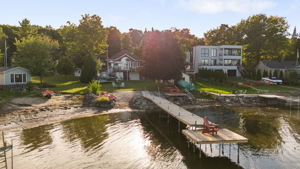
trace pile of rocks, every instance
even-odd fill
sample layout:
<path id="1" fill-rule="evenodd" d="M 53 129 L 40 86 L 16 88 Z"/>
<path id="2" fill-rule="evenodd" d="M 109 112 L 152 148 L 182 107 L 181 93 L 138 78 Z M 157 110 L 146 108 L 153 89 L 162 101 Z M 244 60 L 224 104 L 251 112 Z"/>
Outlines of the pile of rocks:
<path id="1" fill-rule="evenodd" d="M 156 106 L 153 102 L 148 100 L 142 96 L 136 96 L 134 97 L 130 100 L 129 105 L 131 108 L 136 109 L 150 111 L 156 111 L 160 110 L 160 108 Z"/>
<path id="2" fill-rule="evenodd" d="M 231 106 L 264 106 L 266 105 L 259 97 L 255 96 L 240 96 L 236 95 L 238 96 L 221 96 L 217 97 L 217 101 L 221 102 L 223 104 Z"/>
<path id="3" fill-rule="evenodd" d="M 94 94 L 86 94 L 84 98 L 83 105 L 87 107 L 95 107 L 106 108 L 104 109 L 109 108 L 113 108 L 115 104 L 115 102 L 114 101 L 100 102 L 98 101 L 97 103 L 96 99 L 100 96 L 98 96 Z"/>
<path id="4" fill-rule="evenodd" d="M 170 96 L 166 97 L 166 99 L 175 104 L 180 106 L 187 105 L 191 105 L 196 103 L 196 100 L 194 100 L 191 98 L 187 96 Z"/>

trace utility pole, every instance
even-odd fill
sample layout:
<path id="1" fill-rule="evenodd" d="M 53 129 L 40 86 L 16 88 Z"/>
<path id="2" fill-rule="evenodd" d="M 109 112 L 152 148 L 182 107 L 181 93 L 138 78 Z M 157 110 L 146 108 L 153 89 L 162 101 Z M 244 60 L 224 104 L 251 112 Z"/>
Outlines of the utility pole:
<path id="1" fill-rule="evenodd" d="M 8 67 L 7 60 L 7 48 L 8 50 L 7 44 L 5 39 L 5 46 L 4 59 L 4 67 L 7 68 Z"/>
<path id="2" fill-rule="evenodd" d="M 298 64 L 299 56 L 299 49 L 297 49 L 297 53 L 296 64 L 296 68 L 298 68 Z"/>

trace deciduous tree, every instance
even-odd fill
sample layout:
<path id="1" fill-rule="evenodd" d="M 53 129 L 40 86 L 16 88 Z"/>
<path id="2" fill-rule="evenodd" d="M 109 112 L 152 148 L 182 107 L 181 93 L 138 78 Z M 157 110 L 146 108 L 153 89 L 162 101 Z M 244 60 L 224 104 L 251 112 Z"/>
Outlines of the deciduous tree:
<path id="1" fill-rule="evenodd" d="M 54 41 L 49 38 L 45 36 L 28 36 L 16 41 L 16 45 L 17 49 L 15 56 L 15 58 L 16 64 L 25 68 L 29 69 L 32 75 L 35 75 L 40 77 L 41 83 L 43 82 L 43 78 L 47 73 L 53 69 L 54 65 L 53 57 L 51 56 L 51 52 L 54 48 L 58 48 L 58 42 Z"/>
<path id="2" fill-rule="evenodd" d="M 176 40 L 173 33 L 169 31 L 159 32 L 161 31 L 152 31 L 146 33 L 143 41 L 142 48 L 142 58 L 144 61 L 143 74 L 147 77 L 153 79 L 169 80 L 170 79 L 177 79 L 180 77 L 182 69 L 184 68 L 184 57 Z"/>
<path id="3" fill-rule="evenodd" d="M 117 53 L 121 50 L 121 34 L 119 30 L 115 27 L 109 27 L 108 30 L 108 37 L 107 41 L 108 47 L 108 57 L 111 57 Z"/>

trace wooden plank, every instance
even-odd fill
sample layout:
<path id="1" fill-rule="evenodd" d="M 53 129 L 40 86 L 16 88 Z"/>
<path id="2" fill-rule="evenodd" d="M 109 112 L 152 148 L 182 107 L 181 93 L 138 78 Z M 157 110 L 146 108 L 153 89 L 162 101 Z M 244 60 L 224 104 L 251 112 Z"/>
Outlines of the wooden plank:
<path id="1" fill-rule="evenodd" d="M 200 144 L 204 144 L 223 143 L 234 143 L 247 142 L 248 140 L 248 139 L 242 136 L 227 129 L 220 129 L 217 134 L 218 135 L 214 135 L 206 133 L 202 133 L 202 131 L 200 130 L 194 130 L 196 131 L 190 130 L 183 130 L 182 132 L 187 138 L 192 140 L 195 143 Z"/>
<path id="2" fill-rule="evenodd" d="M 196 125 L 203 124 L 204 120 L 200 117 L 196 115 L 169 101 L 163 98 L 152 95 L 148 92 L 142 92 L 143 96 L 148 99 L 152 101 L 154 103 L 159 107 L 165 111 L 178 120 L 187 125 L 194 125 L 196 121 Z"/>

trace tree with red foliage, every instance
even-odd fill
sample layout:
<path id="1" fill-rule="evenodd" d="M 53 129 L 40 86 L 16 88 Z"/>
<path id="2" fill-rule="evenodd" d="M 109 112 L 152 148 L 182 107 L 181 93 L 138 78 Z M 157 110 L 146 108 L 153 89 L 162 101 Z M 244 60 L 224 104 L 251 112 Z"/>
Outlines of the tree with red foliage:
<path id="1" fill-rule="evenodd" d="M 146 77 L 157 80 L 164 80 L 177 79 L 181 76 L 181 72 L 184 68 L 184 57 L 181 51 L 177 41 L 173 33 L 169 31 L 164 31 L 162 32 L 155 30 L 154 31 L 146 32 L 143 40 L 142 47 L 142 58 L 144 62 L 142 73 Z"/>

